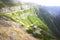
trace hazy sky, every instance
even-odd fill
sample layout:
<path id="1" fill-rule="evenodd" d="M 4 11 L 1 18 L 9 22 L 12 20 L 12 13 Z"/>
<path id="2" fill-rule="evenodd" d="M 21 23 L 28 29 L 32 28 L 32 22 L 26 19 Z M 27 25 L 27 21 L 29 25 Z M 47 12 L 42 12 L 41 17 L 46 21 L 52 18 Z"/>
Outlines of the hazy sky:
<path id="1" fill-rule="evenodd" d="M 60 0 L 22 0 L 20 1 L 26 2 L 30 2 L 43 5 L 48 6 L 60 6 Z"/>

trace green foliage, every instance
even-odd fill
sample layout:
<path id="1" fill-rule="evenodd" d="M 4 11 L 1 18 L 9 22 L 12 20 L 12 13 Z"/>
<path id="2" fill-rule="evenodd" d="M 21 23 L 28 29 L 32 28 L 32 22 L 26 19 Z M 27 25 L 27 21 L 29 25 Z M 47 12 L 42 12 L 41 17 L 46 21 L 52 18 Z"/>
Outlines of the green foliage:
<path id="1" fill-rule="evenodd" d="M 7 7 L 6 3 L 5 5 L 1 0 L 0 3 L 0 9 L 3 7 Z"/>
<path id="2" fill-rule="evenodd" d="M 54 36 L 51 33 L 50 29 L 48 27 L 46 24 L 41 18 L 39 18 L 34 13 L 37 10 L 36 7 L 33 7 L 34 8 L 26 9 L 26 10 L 23 10 L 21 11 L 19 10 L 19 11 L 13 11 L 9 13 L 2 13 L 0 15 L 1 15 L 7 18 L 12 20 L 12 21 L 17 22 L 23 24 L 24 26 L 29 28 L 29 30 L 27 30 L 27 32 L 33 34 L 35 37 L 37 37 L 37 38 L 42 38 L 43 40 L 50 40 L 50 37 L 54 38 Z M 32 28 L 33 26 L 37 26 L 39 29 L 42 29 L 42 32 L 40 32 L 40 30 L 38 31 L 39 33 L 36 32 L 37 31 Z M 24 14 L 28 13 L 29 15 L 26 17 L 24 15 L 23 17 L 20 16 Z M 25 18 L 23 18 L 24 16 Z M 30 29 L 31 27 L 32 29 Z M 31 26 L 32 26 L 32 27 Z M 41 34 L 40 33 L 41 33 Z"/>

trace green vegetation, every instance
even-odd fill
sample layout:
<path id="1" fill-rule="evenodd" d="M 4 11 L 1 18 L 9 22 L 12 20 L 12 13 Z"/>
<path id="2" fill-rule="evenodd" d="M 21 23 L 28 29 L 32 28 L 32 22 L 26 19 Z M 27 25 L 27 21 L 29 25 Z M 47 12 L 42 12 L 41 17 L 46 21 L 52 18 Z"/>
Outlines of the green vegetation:
<path id="1" fill-rule="evenodd" d="M 0 3 L 0 10 L 2 7 L 6 7 L 6 3 L 5 5 L 1 0 Z"/>
<path id="2" fill-rule="evenodd" d="M 34 37 L 39 38 L 45 40 L 49 40 L 56 37 L 53 35 L 52 34 L 52 33 L 48 27 L 45 22 L 41 17 L 39 18 L 34 14 L 36 10 L 37 12 L 37 7 L 33 7 L 25 10 L 20 11 L 22 10 L 16 11 L 18 10 L 7 13 L 2 13 L 4 12 L 0 13 L 0 17 L 3 17 L 1 18 L 5 17 L 6 21 L 8 19 L 10 19 L 12 21 L 20 23 L 24 25 L 24 27 L 28 28 L 27 32 L 33 35 Z M 36 30 L 32 27 L 37 26 Z M 2 4 L 3 4 L 3 3 L 2 2 Z M 40 16 L 41 16 L 41 15 L 40 14 Z M 41 29 L 41 30 L 40 31 L 40 29 Z M 37 30 L 39 31 L 36 31 Z M 6 18 L 7 18 L 7 19 L 6 19 Z"/>
<path id="3" fill-rule="evenodd" d="M 14 4 L 8 4 L 8 1 L 6 4 L 6 0 L 2 1 L 4 0 L 0 1 L 0 9 L 4 7 L 8 7 L 17 6 L 23 5 L 21 4 L 12 3 Z"/>

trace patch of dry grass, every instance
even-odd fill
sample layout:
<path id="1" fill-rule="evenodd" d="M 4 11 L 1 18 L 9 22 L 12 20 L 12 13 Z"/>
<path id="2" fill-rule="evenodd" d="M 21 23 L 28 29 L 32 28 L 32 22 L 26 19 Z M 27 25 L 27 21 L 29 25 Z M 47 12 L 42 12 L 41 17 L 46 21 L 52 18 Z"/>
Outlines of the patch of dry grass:
<path id="1" fill-rule="evenodd" d="M 2 25 L 1 22 L 3 22 L 2 20 L 0 23 L 0 40 L 39 40 L 35 38 L 26 33 L 26 32 L 23 27 L 19 27 L 19 25 L 9 21 L 5 21 Z M 5 24 L 6 26 L 7 22 L 10 26 L 7 27 L 3 25 Z"/>

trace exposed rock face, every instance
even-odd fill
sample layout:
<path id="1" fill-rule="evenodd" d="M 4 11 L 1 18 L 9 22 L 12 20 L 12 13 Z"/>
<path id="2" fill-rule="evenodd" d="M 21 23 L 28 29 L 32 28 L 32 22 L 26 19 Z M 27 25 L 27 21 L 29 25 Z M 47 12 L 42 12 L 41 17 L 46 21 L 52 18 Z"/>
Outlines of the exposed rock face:
<path id="1" fill-rule="evenodd" d="M 17 6 L 9 7 L 1 8 L 0 11 L 1 12 L 7 13 L 12 11 L 16 11 L 24 9 L 25 10 L 31 8 L 27 5 L 23 5 L 21 6 Z"/>
<path id="2" fill-rule="evenodd" d="M 24 28 L 20 26 L 20 24 L 10 21 L 1 20 L 0 18 L 0 40 L 39 40 L 33 37 L 29 35 L 31 34 L 27 34 L 25 29 Z"/>

